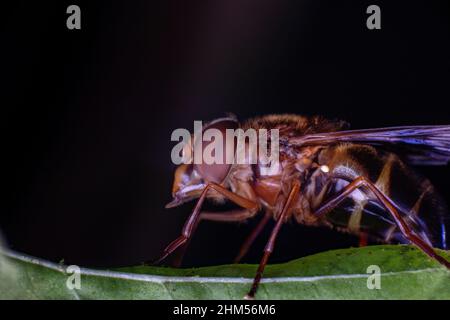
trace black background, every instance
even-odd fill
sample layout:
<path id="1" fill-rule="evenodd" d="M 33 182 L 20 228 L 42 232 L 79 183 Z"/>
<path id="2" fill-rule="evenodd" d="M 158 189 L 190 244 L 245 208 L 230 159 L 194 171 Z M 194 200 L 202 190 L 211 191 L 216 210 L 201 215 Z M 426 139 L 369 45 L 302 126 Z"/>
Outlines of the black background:
<path id="1" fill-rule="evenodd" d="M 163 209 L 169 200 L 174 167 L 170 159 L 170 132 L 179 127 L 191 129 L 195 120 L 209 120 L 233 111 L 240 119 L 270 113 L 320 114 L 349 121 L 353 128 L 414 124 L 450 124 L 450 3 L 446 1 L 301 1 L 297 0 L 199 1 L 75 1 L 16 1 L 14 7 L 3 7 L 1 19 L 2 137 L 2 182 L 5 188 L 0 217 L 0 227 L 11 248 L 36 256 L 90 266 L 110 266 L 129 265 L 156 258 L 166 244 L 177 236 L 193 204 L 170 210 Z M 230 262 L 256 220 L 240 225 L 205 222 L 198 228 L 184 265 L 204 265 Z M 276 262 L 330 249 L 356 245 L 356 238 L 327 230 L 307 228 L 293 224 L 283 227 L 272 260 Z M 445 197 L 450 200 L 449 167 L 417 168 L 429 177 Z M 81 6 L 82 30 L 68 30 L 66 9 L 71 3 Z M 371 3 L 381 6 L 382 30 L 368 30 L 366 9 Z M 267 229 L 245 261 L 257 262 L 268 234 Z"/>

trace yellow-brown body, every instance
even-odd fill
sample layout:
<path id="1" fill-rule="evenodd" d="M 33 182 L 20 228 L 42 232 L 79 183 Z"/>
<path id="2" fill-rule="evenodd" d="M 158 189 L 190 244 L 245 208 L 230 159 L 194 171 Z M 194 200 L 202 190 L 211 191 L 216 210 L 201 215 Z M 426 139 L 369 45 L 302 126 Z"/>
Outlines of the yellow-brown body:
<path id="1" fill-rule="evenodd" d="M 249 219 L 261 211 L 267 212 L 244 243 L 235 261 L 240 261 L 271 216 L 276 220 L 247 298 L 254 297 L 269 257 L 274 248 L 276 238 L 283 224 L 290 219 L 306 225 L 332 227 L 345 232 L 363 235 L 367 234 L 380 241 L 410 242 L 450 270 L 450 262 L 434 251 L 433 247 L 446 248 L 446 206 L 429 181 L 415 172 L 408 164 L 442 165 L 450 162 L 450 126 L 412 126 L 355 130 L 346 130 L 346 122 L 332 121 L 319 117 L 304 117 L 296 115 L 269 115 L 248 120 L 242 126 L 232 117 L 218 119 L 208 124 L 206 129 L 214 129 L 222 133 L 229 129 L 278 130 L 279 153 L 277 160 L 267 164 L 263 161 L 224 164 L 186 164 L 179 166 L 175 174 L 173 190 L 173 201 L 166 207 L 172 207 L 197 198 L 198 202 L 185 224 L 181 235 L 166 247 L 159 261 L 164 259 L 181 246 L 185 247 L 197 225 L 202 219 L 207 220 L 235 222 Z M 220 202 L 227 200 L 234 202 L 241 209 L 217 213 L 202 212 L 202 203 L 208 198 Z M 247 141 L 244 150 L 251 149 Z"/>
<path id="2" fill-rule="evenodd" d="M 300 182 L 300 192 L 286 219 L 294 219 L 300 224 L 319 226 L 330 226 L 342 231 L 358 234 L 363 231 L 378 240 L 389 242 L 393 240 L 402 242 L 405 240 L 396 227 L 395 223 L 383 207 L 377 201 L 376 197 L 368 191 L 356 190 L 347 202 L 325 217 L 318 217 L 313 213 L 318 206 L 334 195 L 356 178 L 362 176 L 374 182 L 379 189 L 401 205 L 400 210 L 414 229 L 431 244 L 438 247 L 445 247 L 445 241 L 442 237 L 446 210 L 445 205 L 429 181 L 419 175 L 402 161 L 398 155 L 369 145 L 343 142 L 334 145 L 296 146 L 282 143 L 280 147 L 280 168 L 262 176 L 260 165 L 233 165 L 223 185 L 235 193 L 259 203 L 261 209 L 273 213 L 275 220 L 280 212 L 294 181 Z M 331 121 L 318 117 L 309 118 L 295 115 L 271 115 L 249 120 L 243 124 L 242 129 L 278 129 L 280 133 L 280 142 L 289 141 L 290 137 L 327 132 L 334 132 L 345 128 L 346 124 L 340 121 Z M 220 194 L 211 196 L 220 199 Z"/>

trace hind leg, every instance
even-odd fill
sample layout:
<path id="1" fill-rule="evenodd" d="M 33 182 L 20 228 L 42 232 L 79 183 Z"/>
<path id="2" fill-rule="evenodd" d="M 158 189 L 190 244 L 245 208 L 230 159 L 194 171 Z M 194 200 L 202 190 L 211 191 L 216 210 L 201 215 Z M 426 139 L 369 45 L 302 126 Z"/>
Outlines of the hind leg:
<path id="1" fill-rule="evenodd" d="M 371 191 L 391 215 L 400 231 L 406 239 L 416 246 L 433 259 L 450 269 L 450 262 L 434 251 L 434 250 L 429 244 L 416 234 L 414 233 L 406 222 L 402 217 L 391 199 L 377 188 L 376 185 L 363 176 L 356 179 L 349 184 L 338 194 L 326 202 L 316 210 L 315 215 L 322 216 L 335 208 L 355 190 L 361 187 L 366 187 Z"/>

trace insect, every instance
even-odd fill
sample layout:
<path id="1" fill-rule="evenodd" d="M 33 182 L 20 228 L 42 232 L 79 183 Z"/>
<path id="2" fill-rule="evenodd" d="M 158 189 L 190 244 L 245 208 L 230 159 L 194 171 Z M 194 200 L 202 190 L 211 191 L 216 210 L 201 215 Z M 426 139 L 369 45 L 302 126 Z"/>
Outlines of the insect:
<path id="1" fill-rule="evenodd" d="M 414 244 L 429 256 L 450 269 L 450 262 L 436 252 L 433 247 L 446 248 L 446 205 L 430 182 L 412 169 L 412 165 L 446 165 L 450 159 L 450 125 L 436 126 L 411 126 L 358 130 L 348 130 L 345 121 L 329 120 L 319 116 L 307 117 L 289 114 L 285 115 L 269 115 L 251 119 L 241 124 L 232 116 L 215 120 L 206 125 L 203 129 L 214 128 L 223 131 L 230 128 L 279 130 L 279 165 L 273 170 L 269 170 L 261 164 L 182 164 L 176 169 L 173 187 L 173 201 L 166 206 L 173 207 L 194 199 L 198 199 L 196 206 L 184 225 L 181 236 L 167 246 L 158 262 L 162 261 L 179 247 L 186 246 L 200 220 L 236 222 L 252 218 L 262 210 L 266 213 L 244 243 L 236 259 L 236 263 L 243 257 L 267 222 L 272 218 L 276 221 L 266 246 L 252 286 L 246 297 L 254 298 L 266 264 L 273 250 L 277 236 L 283 224 L 292 219 L 307 226 L 327 226 L 358 235 L 367 235 L 372 238 L 386 243 L 397 242 Z M 242 208 L 220 213 L 202 212 L 202 205 L 206 198 L 218 201 L 230 201 Z"/>

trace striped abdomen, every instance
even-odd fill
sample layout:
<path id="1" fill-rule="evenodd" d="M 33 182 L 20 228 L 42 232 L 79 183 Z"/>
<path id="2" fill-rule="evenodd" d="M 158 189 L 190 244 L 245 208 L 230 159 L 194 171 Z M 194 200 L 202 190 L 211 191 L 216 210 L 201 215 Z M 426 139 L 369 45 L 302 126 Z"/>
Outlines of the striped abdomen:
<path id="1" fill-rule="evenodd" d="M 329 172 L 316 170 L 305 188 L 305 194 L 309 199 L 312 209 L 316 208 L 322 203 L 339 192 L 353 180 L 360 176 L 364 176 L 374 183 L 386 196 L 390 198 L 413 231 L 435 247 L 446 248 L 445 228 L 446 208 L 445 204 L 430 182 L 404 163 L 397 155 L 377 149 L 371 146 L 354 144 L 344 144 L 324 149 L 319 156 L 319 164 L 328 166 Z M 404 238 L 395 224 L 390 214 L 372 193 L 364 187 L 353 192 L 350 197 L 322 219 L 321 224 L 327 225 L 356 234 L 364 232 L 379 240 L 387 242 L 405 242 Z"/>

